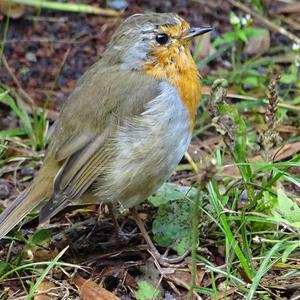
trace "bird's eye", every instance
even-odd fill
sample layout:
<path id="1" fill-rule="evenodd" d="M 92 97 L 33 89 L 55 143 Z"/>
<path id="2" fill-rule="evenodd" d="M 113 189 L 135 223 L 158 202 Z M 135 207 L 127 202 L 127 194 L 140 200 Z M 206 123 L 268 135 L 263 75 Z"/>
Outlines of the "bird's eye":
<path id="1" fill-rule="evenodd" d="M 161 33 L 156 35 L 156 40 L 160 45 L 164 45 L 168 42 L 169 38 L 169 36 L 168 35 L 164 33 Z"/>

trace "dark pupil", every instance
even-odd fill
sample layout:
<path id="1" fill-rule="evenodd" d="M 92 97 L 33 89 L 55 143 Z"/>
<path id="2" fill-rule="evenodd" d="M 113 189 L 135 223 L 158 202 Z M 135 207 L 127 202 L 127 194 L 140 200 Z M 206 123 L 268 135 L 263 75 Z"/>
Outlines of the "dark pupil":
<path id="1" fill-rule="evenodd" d="M 167 34 L 163 33 L 164 34 L 159 34 L 156 36 L 156 40 L 159 44 L 163 45 L 167 43 L 169 38 Z"/>

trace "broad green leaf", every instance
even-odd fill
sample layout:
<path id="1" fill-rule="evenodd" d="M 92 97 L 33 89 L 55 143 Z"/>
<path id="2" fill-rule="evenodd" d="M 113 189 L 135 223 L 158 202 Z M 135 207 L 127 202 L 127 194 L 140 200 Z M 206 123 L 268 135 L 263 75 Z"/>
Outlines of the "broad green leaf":
<path id="1" fill-rule="evenodd" d="M 158 290 L 149 283 L 149 282 L 145 280 L 142 280 L 138 282 L 138 290 L 134 293 L 137 300 L 144 300 L 161 299 L 160 292 L 159 290 Z"/>
<path id="2" fill-rule="evenodd" d="M 41 230 L 36 231 L 31 238 L 30 237 L 29 243 L 33 245 L 40 245 L 44 242 L 49 239 L 50 235 L 50 234 L 49 230 L 45 229 L 41 229 Z"/>
<path id="3" fill-rule="evenodd" d="M 296 96 L 298 97 L 294 98 L 295 99 L 291 102 L 296 105 L 296 104 L 300 104 L 300 96 Z"/>
<path id="4" fill-rule="evenodd" d="M 253 76 L 248 76 L 246 77 L 242 80 L 243 84 L 253 86 L 251 87 L 255 87 L 259 86 L 259 81 L 257 77 Z"/>
<path id="5" fill-rule="evenodd" d="M 240 29 L 236 31 L 236 33 L 240 40 L 241 40 L 246 43 L 247 41 L 248 43 L 248 39 L 246 34 L 244 30 L 245 29 Z"/>
<path id="6" fill-rule="evenodd" d="M 282 189 L 279 189 L 277 195 L 277 204 L 272 211 L 274 217 L 280 221 L 282 221 L 286 222 L 286 221 L 293 226 L 299 228 L 300 222 L 300 209 L 297 204 L 288 197 Z"/>
<path id="7" fill-rule="evenodd" d="M 290 84 L 293 83 L 297 81 L 297 76 L 296 78 L 294 74 L 285 74 L 281 75 L 280 83 L 281 82 L 286 84 Z"/>
<path id="8" fill-rule="evenodd" d="M 161 246 L 166 247 L 170 247 L 176 251 L 179 255 L 183 254 L 186 250 L 190 249 L 192 241 L 192 224 L 191 211 L 193 206 L 193 202 L 185 198 L 177 201 L 173 201 L 159 206 L 158 210 L 153 222 L 152 227 L 152 231 L 154 236 L 154 240 Z"/>
<path id="9" fill-rule="evenodd" d="M 263 35 L 267 30 L 262 28 L 257 28 L 249 27 L 245 29 L 245 32 L 248 38 L 253 37 L 259 37 Z"/>
<path id="10" fill-rule="evenodd" d="M 154 206 L 159 207 L 159 206 L 171 201 L 178 200 L 185 198 L 194 198 L 197 194 L 197 189 L 193 187 L 186 186 L 182 186 L 172 183 L 164 183 L 159 189 L 156 193 L 155 195 L 150 197 L 149 200 Z"/>

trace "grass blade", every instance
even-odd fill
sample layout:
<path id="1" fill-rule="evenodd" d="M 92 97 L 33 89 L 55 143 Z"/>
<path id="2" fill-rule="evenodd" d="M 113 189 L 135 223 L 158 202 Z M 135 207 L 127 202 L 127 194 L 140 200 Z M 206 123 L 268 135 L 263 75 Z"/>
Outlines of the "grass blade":
<path id="1" fill-rule="evenodd" d="M 254 296 L 257 288 L 259 284 L 261 279 L 263 276 L 272 266 L 279 258 L 269 264 L 270 261 L 273 256 L 277 251 L 281 245 L 283 243 L 278 243 L 273 246 L 264 259 L 261 264 L 253 279 L 253 281 L 246 299 L 249 300 L 253 299 Z"/>

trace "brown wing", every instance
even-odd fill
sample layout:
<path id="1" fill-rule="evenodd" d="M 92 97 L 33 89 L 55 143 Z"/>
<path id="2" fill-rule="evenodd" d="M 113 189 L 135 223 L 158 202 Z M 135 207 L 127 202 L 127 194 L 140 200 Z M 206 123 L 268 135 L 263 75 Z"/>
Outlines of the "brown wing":
<path id="1" fill-rule="evenodd" d="M 54 156 L 62 165 L 54 180 L 52 197 L 43 208 L 40 215 L 41 223 L 50 217 L 73 200 L 78 199 L 105 170 L 110 160 L 114 159 L 117 150 L 115 140 L 118 129 L 126 119 L 140 115 L 144 110 L 145 104 L 158 95 L 160 91 L 158 82 L 153 78 L 135 71 L 120 71 L 117 67 L 105 68 L 99 63 L 85 74 L 74 91 L 70 96 L 64 106 L 51 136 L 52 138 L 48 147 L 47 156 Z"/>

